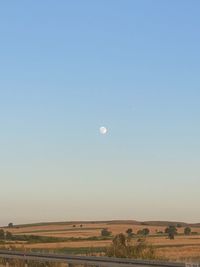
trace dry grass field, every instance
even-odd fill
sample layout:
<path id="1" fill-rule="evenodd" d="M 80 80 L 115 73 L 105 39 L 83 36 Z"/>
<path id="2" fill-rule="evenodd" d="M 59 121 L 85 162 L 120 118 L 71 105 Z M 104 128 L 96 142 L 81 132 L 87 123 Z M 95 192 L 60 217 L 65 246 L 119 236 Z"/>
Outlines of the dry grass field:
<path id="1" fill-rule="evenodd" d="M 166 226 L 158 226 L 142 225 L 131 223 L 121 223 L 103 222 L 89 223 L 85 222 L 83 223 L 50 224 L 44 225 L 21 226 L 19 227 L 9 228 L 10 232 L 15 235 L 29 235 L 64 238 L 80 238 L 84 240 L 70 240 L 59 242 L 32 243 L 16 241 L 18 242 L 10 242 L 1 246 L 9 248 L 10 247 L 25 249 L 42 249 L 57 250 L 65 248 L 94 248 L 107 247 L 113 240 L 87 240 L 87 238 L 96 237 L 100 237 L 102 228 L 106 228 L 111 231 L 113 236 L 120 233 L 125 233 L 128 228 L 132 228 L 134 233 L 144 228 L 149 228 L 150 232 L 150 236 L 146 237 L 146 241 L 156 247 L 157 253 L 161 258 L 171 260 L 200 261 L 200 229 L 199 227 L 192 227 L 192 232 L 199 233 L 194 235 L 184 236 L 186 235 L 177 235 L 173 241 L 164 236 L 155 235 L 160 231 L 164 232 Z M 177 229 L 179 234 L 184 234 L 184 226 Z M 8 231 L 8 227 L 3 230 Z M 135 238 L 132 242 L 136 242 Z"/>

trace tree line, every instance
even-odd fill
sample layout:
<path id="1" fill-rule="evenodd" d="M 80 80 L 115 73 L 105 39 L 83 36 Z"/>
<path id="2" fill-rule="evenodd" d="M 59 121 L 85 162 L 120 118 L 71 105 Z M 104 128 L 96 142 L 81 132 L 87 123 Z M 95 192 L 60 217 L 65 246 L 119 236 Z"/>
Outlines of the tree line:
<path id="1" fill-rule="evenodd" d="M 173 225 L 169 225 L 164 231 L 157 231 L 157 234 L 167 234 L 168 238 L 173 240 L 178 233 L 177 227 Z M 130 238 L 134 236 L 134 235 L 141 236 L 147 236 L 151 233 L 150 232 L 149 228 L 144 228 L 139 230 L 135 233 L 134 233 L 132 228 L 128 228 L 126 231 L 127 236 Z M 108 237 L 112 235 L 112 232 L 110 231 L 106 228 L 105 228 L 101 230 L 101 236 Z M 192 234 L 192 231 L 190 227 L 188 226 L 184 228 L 184 233 L 185 235 L 189 235 Z"/>

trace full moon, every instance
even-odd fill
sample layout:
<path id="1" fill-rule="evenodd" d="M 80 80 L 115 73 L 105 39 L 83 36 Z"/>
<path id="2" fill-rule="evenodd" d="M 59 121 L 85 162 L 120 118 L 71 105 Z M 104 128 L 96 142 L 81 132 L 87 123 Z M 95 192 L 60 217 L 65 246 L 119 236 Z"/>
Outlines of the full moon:
<path id="1" fill-rule="evenodd" d="M 101 126 L 99 130 L 102 135 L 105 135 L 107 132 L 108 131 L 106 127 L 102 126 L 102 128 Z"/>

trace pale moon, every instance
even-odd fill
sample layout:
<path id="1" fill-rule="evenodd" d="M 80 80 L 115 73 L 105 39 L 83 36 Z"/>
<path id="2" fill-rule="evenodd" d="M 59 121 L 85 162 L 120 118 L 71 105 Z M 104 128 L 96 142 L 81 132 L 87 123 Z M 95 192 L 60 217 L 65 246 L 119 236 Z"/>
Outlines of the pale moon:
<path id="1" fill-rule="evenodd" d="M 101 126 L 99 130 L 102 135 L 108 134 L 107 133 L 108 131 L 106 127 L 102 126 L 102 128 Z"/>

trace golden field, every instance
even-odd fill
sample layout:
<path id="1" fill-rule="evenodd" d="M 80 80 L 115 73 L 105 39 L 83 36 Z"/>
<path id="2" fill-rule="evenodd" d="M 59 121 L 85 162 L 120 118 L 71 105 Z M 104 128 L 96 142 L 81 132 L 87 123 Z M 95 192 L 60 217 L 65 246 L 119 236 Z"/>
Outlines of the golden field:
<path id="1" fill-rule="evenodd" d="M 159 231 L 163 232 L 167 226 L 155 226 L 134 224 L 128 223 L 96 222 L 96 223 L 85 222 L 83 223 L 64 223 L 60 224 L 58 223 L 42 225 L 22 226 L 11 228 L 6 228 L 3 230 L 12 232 L 15 235 L 32 235 L 49 237 L 68 238 L 82 238 L 83 240 L 72 240 L 61 242 L 42 243 L 12 242 L 2 246 L 9 248 L 12 247 L 26 249 L 43 249 L 56 250 L 64 248 L 94 248 L 107 247 L 113 240 L 84 240 L 85 239 L 92 237 L 100 237 L 102 228 L 106 228 L 111 231 L 113 236 L 120 233 L 125 233 L 128 228 L 132 228 L 134 233 L 144 228 L 149 228 L 150 232 L 150 235 L 155 235 Z M 177 235 L 174 240 L 170 240 L 165 236 L 150 236 L 146 238 L 146 241 L 156 247 L 157 253 L 160 258 L 171 260 L 180 260 L 191 261 L 200 260 L 200 232 L 200 228 L 191 226 L 192 232 L 197 232 L 198 234 L 186 236 L 184 235 Z M 179 234 L 184 234 L 184 227 L 177 228 Z M 132 242 L 136 242 L 135 238 Z"/>

